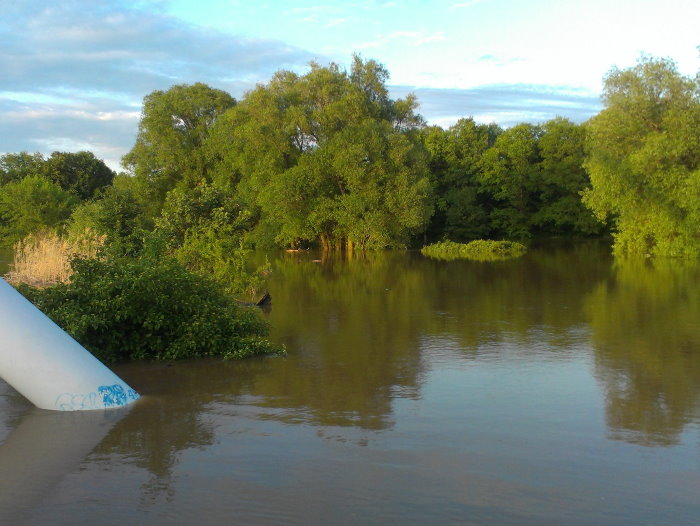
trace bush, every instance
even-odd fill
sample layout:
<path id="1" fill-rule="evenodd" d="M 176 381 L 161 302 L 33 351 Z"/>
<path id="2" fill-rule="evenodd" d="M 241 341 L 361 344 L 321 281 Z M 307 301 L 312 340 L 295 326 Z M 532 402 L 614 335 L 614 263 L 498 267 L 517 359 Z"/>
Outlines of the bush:
<path id="1" fill-rule="evenodd" d="M 38 307 L 103 362 L 144 359 L 164 360 L 203 357 L 245 358 L 252 355 L 285 352 L 265 339 L 269 326 L 253 310 L 241 307 L 213 281 L 188 271 L 172 259 L 141 258 L 103 261 L 94 259 L 75 259 L 72 263 L 74 271 L 71 282 L 43 289 L 20 285 L 19 290 Z"/>
<path id="2" fill-rule="evenodd" d="M 476 240 L 466 244 L 449 241 L 444 241 L 423 247 L 421 254 L 438 259 L 450 260 L 463 258 L 481 261 L 486 261 L 503 260 L 518 257 L 524 254 L 527 249 L 523 244 L 509 241 Z"/>
<path id="3" fill-rule="evenodd" d="M 30 175 L 18 181 L 9 183 L 3 186 L 0 195 L 0 246 L 11 246 L 32 232 L 43 229 L 48 230 L 61 226 L 69 217 L 72 211 L 78 203 L 78 199 L 72 194 L 64 190 L 57 184 L 39 175 Z"/>

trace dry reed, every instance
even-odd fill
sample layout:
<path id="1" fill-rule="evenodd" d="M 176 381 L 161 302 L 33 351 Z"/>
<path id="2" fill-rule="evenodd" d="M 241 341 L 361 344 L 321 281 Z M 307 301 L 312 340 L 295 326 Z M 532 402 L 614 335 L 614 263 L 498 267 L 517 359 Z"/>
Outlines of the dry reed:
<path id="1" fill-rule="evenodd" d="M 60 283 L 68 282 L 72 273 L 70 265 L 70 260 L 77 255 L 90 258 L 96 257 L 98 249 L 104 243 L 104 238 L 96 236 L 87 231 L 82 235 L 73 239 L 64 238 L 54 232 L 39 232 L 28 236 L 14 245 L 14 258 L 9 271 L 4 278 L 8 281 L 14 283 L 25 283 L 37 287 L 44 287 Z"/>

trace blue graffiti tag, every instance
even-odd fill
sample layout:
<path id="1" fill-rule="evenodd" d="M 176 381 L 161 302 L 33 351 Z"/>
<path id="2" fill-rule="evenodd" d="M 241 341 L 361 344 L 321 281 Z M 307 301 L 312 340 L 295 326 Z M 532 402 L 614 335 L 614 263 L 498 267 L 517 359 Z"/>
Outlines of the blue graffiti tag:
<path id="1" fill-rule="evenodd" d="M 115 384 L 110 386 L 106 385 L 97 388 L 97 393 L 80 394 L 64 393 L 58 396 L 55 404 L 57 409 L 66 410 L 75 410 L 94 409 L 123 406 L 139 398 L 138 392 L 130 388 L 125 390 L 122 385 Z M 98 404 L 99 400 L 98 395 L 102 400 L 102 406 Z"/>
<path id="2" fill-rule="evenodd" d="M 122 385 L 115 384 L 110 386 L 102 386 L 98 387 L 98 392 L 102 397 L 103 403 L 105 407 L 122 406 L 128 404 L 131 400 L 135 400 L 140 396 L 132 389 L 125 390 Z"/>

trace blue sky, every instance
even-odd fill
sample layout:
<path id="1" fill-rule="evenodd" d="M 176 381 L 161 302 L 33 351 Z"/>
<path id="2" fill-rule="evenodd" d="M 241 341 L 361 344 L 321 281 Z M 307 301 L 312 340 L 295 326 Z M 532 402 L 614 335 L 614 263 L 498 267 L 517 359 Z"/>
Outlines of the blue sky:
<path id="1" fill-rule="evenodd" d="M 518 0 L 348 0 L 343 2 L 206 0 L 127 1 L 123 0 L 0 0 L 0 152 L 91 150 L 115 168 L 134 142 L 142 99 L 149 92 L 182 83 L 203 82 L 241 97 L 248 88 L 267 81 L 278 68 L 304 72 L 310 60 L 348 65 L 353 52 L 381 61 L 389 70 L 391 92 L 396 98 L 412 91 L 419 97 L 420 111 L 430 123 L 447 127 L 463 116 L 507 126 L 522 121 L 539 122 L 561 115 L 580 123 L 598 111 L 603 76 L 612 66 L 631 67 L 642 52 L 675 59 L 682 73 L 694 76 L 700 69 L 700 3 L 696 0 Z"/>

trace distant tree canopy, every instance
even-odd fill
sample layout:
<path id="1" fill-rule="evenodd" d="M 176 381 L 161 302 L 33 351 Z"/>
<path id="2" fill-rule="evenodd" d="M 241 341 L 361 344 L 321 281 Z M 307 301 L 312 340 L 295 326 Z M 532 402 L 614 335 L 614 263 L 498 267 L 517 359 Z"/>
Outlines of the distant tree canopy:
<path id="1" fill-rule="evenodd" d="M 82 200 L 89 199 L 95 196 L 98 191 L 110 185 L 116 174 L 101 160 L 96 158 L 93 153 L 86 151 L 72 152 L 53 152 L 50 157 L 45 159 L 40 153 L 30 154 L 26 152 L 16 153 L 10 153 L 0 156 L 0 186 L 12 182 L 17 182 L 30 175 L 39 175 L 58 184 L 64 190 L 71 192 Z"/>
<path id="2" fill-rule="evenodd" d="M 672 60 L 643 57 L 636 66 L 625 70 L 611 69 L 605 80 L 604 97 L 605 109 L 588 122 L 588 155 L 584 165 L 590 175 L 592 187 L 585 193 L 584 202 L 602 219 L 609 219 L 615 227 L 615 252 L 619 254 L 638 254 L 680 256 L 700 256 L 700 76 L 694 79 L 681 76 Z"/>
<path id="3" fill-rule="evenodd" d="M 312 63 L 305 75 L 281 70 L 236 101 L 231 95 L 201 83 L 175 86 L 146 95 L 135 145 L 122 161 L 130 174 L 117 176 L 90 152 L 55 152 L 49 157 L 25 153 L 0 155 L 0 235 L 7 243 L 29 229 L 67 225 L 72 233 L 87 229 L 107 237 L 121 254 L 138 253 L 146 235 L 159 235 L 168 251 L 188 269 L 221 277 L 243 272 L 250 247 L 371 249 L 413 246 L 447 239 L 464 243 L 479 239 L 522 240 L 540 236 L 596 235 L 613 228 L 617 254 L 700 255 L 700 80 L 680 76 L 673 61 L 643 57 L 635 68 L 611 71 L 605 79 L 604 110 L 584 125 L 559 117 L 540 124 L 522 123 L 506 129 L 465 117 L 446 129 L 424 124 L 414 95 L 395 100 L 388 95 L 388 71 L 377 62 L 354 56 L 350 68 Z"/>
<path id="4" fill-rule="evenodd" d="M 0 156 L 0 186 L 4 185 L 11 182 L 16 182 L 29 175 L 33 175 L 40 174 L 44 163 L 44 158 L 40 153 L 30 154 L 26 152 L 10 153 Z"/>
<path id="5" fill-rule="evenodd" d="M 8 246 L 34 231 L 44 229 L 54 229 L 65 224 L 80 201 L 87 200 L 95 196 L 104 188 L 110 187 L 115 175 L 113 171 L 91 153 L 86 151 L 76 153 L 54 152 L 46 160 L 40 153 L 30 154 L 26 152 L 7 154 L 0 156 L 0 246 Z"/>
<path id="6" fill-rule="evenodd" d="M 471 118 L 460 120 L 447 130 L 435 126 L 423 130 L 423 141 L 428 152 L 431 178 L 436 194 L 436 211 L 429 228 L 429 237 L 433 240 L 442 236 L 458 241 L 467 241 L 483 238 L 508 239 L 525 239 L 538 235 L 592 235 L 602 232 L 602 226 L 582 204 L 580 194 L 590 183 L 583 167 L 585 128 L 566 119 L 557 118 L 540 125 L 520 124 L 506 130 L 494 125 L 476 124 Z"/>
<path id="7" fill-rule="evenodd" d="M 76 153 L 58 152 L 53 152 L 43 165 L 40 171 L 44 176 L 60 185 L 64 190 L 71 191 L 83 200 L 94 197 L 99 190 L 111 185 L 116 174 L 101 160 L 97 159 L 92 152 L 81 151 Z"/>

